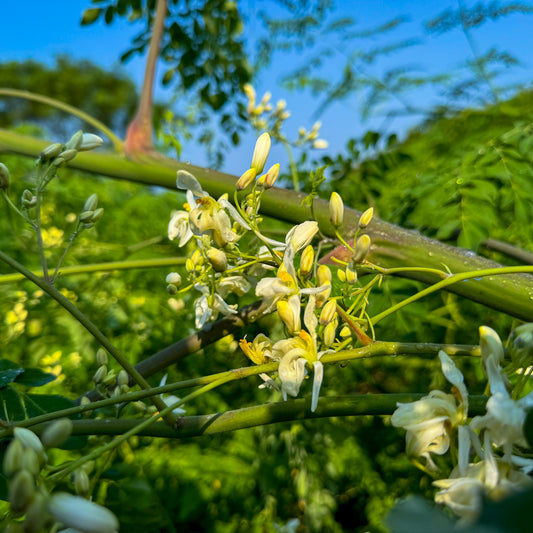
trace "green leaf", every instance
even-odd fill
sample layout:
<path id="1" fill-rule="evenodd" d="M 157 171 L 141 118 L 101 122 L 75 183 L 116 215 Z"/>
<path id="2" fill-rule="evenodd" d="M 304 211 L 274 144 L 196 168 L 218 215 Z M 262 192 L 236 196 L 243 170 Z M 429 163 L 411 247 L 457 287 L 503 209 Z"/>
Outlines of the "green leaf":
<path id="1" fill-rule="evenodd" d="M 51 382 L 55 380 L 57 376 L 54 374 L 45 372 L 39 369 L 35 368 L 29 368 L 24 370 L 22 374 L 18 375 L 14 381 L 18 384 L 24 385 L 30 387 L 36 387 L 44 385 Z"/>
<path id="2" fill-rule="evenodd" d="M 85 10 L 82 16 L 81 24 L 82 26 L 89 25 L 95 22 L 99 17 L 102 12 L 102 8 L 90 8 L 86 10 Z"/>
<path id="3" fill-rule="evenodd" d="M 15 363 L 6 359 L 0 359 L 0 388 L 4 387 L 8 384 L 14 381 L 18 376 L 24 372 L 24 369 L 19 366 Z"/>

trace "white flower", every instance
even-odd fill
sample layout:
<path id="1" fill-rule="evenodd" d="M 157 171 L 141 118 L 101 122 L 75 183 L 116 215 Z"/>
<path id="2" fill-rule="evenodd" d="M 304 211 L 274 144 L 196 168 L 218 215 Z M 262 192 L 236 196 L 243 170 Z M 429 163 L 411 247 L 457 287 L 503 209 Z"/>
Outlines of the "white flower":
<path id="1" fill-rule="evenodd" d="M 84 499 L 67 493 L 63 493 L 59 492 L 52 495 L 49 504 L 49 510 L 55 520 L 68 527 L 70 527 L 85 533 L 114 533 L 118 531 L 119 527 L 119 523 L 115 515 L 106 508 Z"/>
<path id="2" fill-rule="evenodd" d="M 173 240 L 179 237 L 179 246 L 182 247 L 192 238 L 193 234 L 189 226 L 189 213 L 185 211 L 177 211 L 172 214 L 168 229 L 168 236 L 169 240 Z"/>
<path id="3" fill-rule="evenodd" d="M 220 313 L 224 315 L 237 314 L 236 305 L 228 305 L 218 293 L 211 295 L 209 287 L 199 284 L 195 284 L 195 289 L 199 290 L 203 295 L 195 301 L 195 325 L 197 329 L 201 329 L 204 326 L 206 322 L 216 319 Z"/>
<path id="4" fill-rule="evenodd" d="M 467 415 L 468 403 L 467 391 L 463 381 L 463 377 L 451 359 L 445 352 L 441 351 L 439 355 L 444 375 L 459 391 L 461 398 L 461 402 L 458 406 L 454 396 L 440 391 L 431 391 L 429 395 L 415 402 L 407 404 L 398 404 L 398 408 L 391 417 L 392 424 L 396 427 L 402 427 L 407 431 L 406 438 L 406 451 L 408 455 L 425 457 L 429 468 L 436 468 L 430 453 L 441 455 L 448 451 L 450 443 L 450 430 L 464 423 Z"/>

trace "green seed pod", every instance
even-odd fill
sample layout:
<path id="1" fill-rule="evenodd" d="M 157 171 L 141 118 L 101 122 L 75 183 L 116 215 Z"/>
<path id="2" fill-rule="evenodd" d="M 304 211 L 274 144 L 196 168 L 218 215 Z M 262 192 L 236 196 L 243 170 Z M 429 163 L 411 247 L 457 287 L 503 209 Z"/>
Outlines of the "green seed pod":
<path id="1" fill-rule="evenodd" d="M 59 155 L 63 148 L 63 145 L 59 143 L 54 143 L 44 148 L 40 154 L 40 158 L 43 162 L 48 160 L 53 159 Z"/>
<path id="2" fill-rule="evenodd" d="M 4 456 L 3 467 L 4 474 L 8 477 L 10 477 L 20 470 L 22 462 L 22 458 L 24 451 L 24 447 L 22 443 L 19 439 L 13 439 L 9 445 L 6 451 Z"/>
<path id="3" fill-rule="evenodd" d="M 8 168 L 2 163 L 0 163 L 0 189 L 7 190 L 10 184 L 10 174 Z"/>
<path id="4" fill-rule="evenodd" d="M 54 422 L 46 427 L 41 436 L 41 440 L 46 448 L 52 448 L 61 446 L 70 436 L 72 433 L 73 425 L 71 420 L 67 418 L 63 418 Z"/>
<path id="5" fill-rule="evenodd" d="M 25 512 L 33 500 L 35 493 L 35 483 L 32 474 L 26 470 L 21 470 L 15 476 L 9 486 L 9 501 L 12 511 L 16 514 L 21 514 Z"/>
<path id="6" fill-rule="evenodd" d="M 74 150 L 78 151 L 83 141 L 83 132 L 80 130 L 74 134 L 71 138 L 65 145 L 65 150 Z"/>

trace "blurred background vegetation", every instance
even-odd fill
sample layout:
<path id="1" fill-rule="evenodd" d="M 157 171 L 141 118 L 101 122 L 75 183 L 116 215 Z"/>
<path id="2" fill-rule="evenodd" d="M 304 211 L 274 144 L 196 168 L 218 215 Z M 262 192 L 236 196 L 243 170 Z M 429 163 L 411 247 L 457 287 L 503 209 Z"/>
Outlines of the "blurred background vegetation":
<path id="1" fill-rule="evenodd" d="M 420 125 L 401 140 L 387 127 L 347 141 L 346 148 L 331 147 L 320 158 L 302 154 L 298 163 L 301 183 L 309 185 L 309 170 L 328 164 L 322 197 L 336 189 L 348 206 L 363 210 L 372 205 L 380 218 L 472 250 L 509 265 L 530 263 L 533 250 L 532 92 L 527 88 L 498 86 L 498 75 L 515 63 L 495 49 L 476 57 L 460 80 L 451 73 L 421 79 L 399 68 L 377 79 L 366 72 L 376 57 L 412 43 L 391 41 L 389 36 L 401 19 L 375 29 L 370 35 L 354 32 L 351 20 L 330 21 L 326 2 L 296 3 L 288 18 L 264 18 L 270 39 L 260 39 L 256 65 L 249 61 L 239 29 L 246 22 L 235 4 L 210 0 L 194 4 L 172 0 L 162 53 L 166 68 L 162 81 L 195 96 L 186 104 L 198 110 L 184 117 L 160 102 L 156 107 L 155 124 L 161 151 L 181 154 L 180 139 L 189 135 L 206 142 L 217 161 L 226 143 L 237 143 L 246 126 L 242 88 L 276 51 L 308 46 L 315 51 L 308 64 L 286 81 L 295 88 L 312 86 L 321 109 L 353 92 L 364 91 L 362 113 L 369 113 L 385 101 L 408 99 L 420 85 L 455 80 L 447 87 L 452 98 L 424 111 Z M 413 467 L 404 454 L 404 436 L 384 418 L 360 417 L 287 423 L 190 440 L 134 438 L 120 448 L 95 489 L 95 498 L 117 513 L 124 531 L 151 533 L 171 531 L 263 532 L 386 531 L 382 520 L 397 498 L 414 493 L 432 498 L 431 480 Z M 184 203 L 181 194 L 82 174 L 66 168 L 48 190 L 44 209 L 45 241 L 50 264 L 54 265 L 69 237 L 69 231 L 87 196 L 96 192 L 105 211 L 102 222 L 81 236 L 66 260 L 67 265 L 191 254 L 192 246 L 180 250 L 165 237 L 170 213 Z M 191 294 L 178 301 L 165 292 L 164 276 L 176 267 L 62 276 L 56 283 L 134 363 L 194 332 Z M 0 358 L 58 375 L 55 381 L 35 390 L 23 385 L 9 384 L 24 394 L 29 391 L 77 397 L 90 388 L 98 345 L 82 327 L 29 282 L 3 283 L 0 277 Z M 107 72 L 94 64 L 63 56 L 51 68 L 32 61 L 0 64 L 0 86 L 28 90 L 54 97 L 90 113 L 123 135 L 138 102 L 134 83 L 122 74 Z M 511 318 L 445 292 L 423 299 L 380 323 L 375 335 L 381 340 L 420 342 L 477 343 L 479 324 L 490 325 L 505 338 L 514 322 Z M 327 366 L 323 395 L 425 391 L 444 384 L 439 365 L 431 359 L 380 359 Z M 234 336 L 230 336 L 168 368 L 168 382 L 209 374 L 249 364 L 235 341 L 271 330 L 275 323 L 269 316 Z M 11 99 L 0 102 L 0 122 L 4 128 L 63 142 L 80 126 L 77 120 L 40 104 Z M 230 383 L 186 406 L 188 415 L 217 412 L 280 399 L 251 380 Z M 460 25 L 468 36 L 485 21 L 532 10 L 528 4 L 497 4 L 493 2 L 441 12 L 427 28 L 440 33 Z M 85 25 L 103 18 L 146 16 L 148 24 L 125 55 L 146 49 L 155 1 L 95 0 L 82 17 Z M 0 220 L 0 248 L 28 267 L 39 268 L 35 237 L 3 204 Z M 374 294 L 369 314 L 380 311 L 423 287 L 413 281 L 390 279 Z M 11 198 L 18 198 L 31 183 L 34 161 L 1 154 L 12 175 Z M 314 71 L 341 41 L 350 51 L 339 80 L 322 80 Z M 468 361 L 461 361 L 470 394 L 482 393 L 480 368 Z M 365 38 L 378 36 L 381 44 L 370 49 Z M 87 446 L 94 446 L 104 438 L 91 437 Z M 155 386 L 163 376 L 159 375 L 150 380 Z M 212 122 L 221 127 L 213 136 Z M 177 124 L 180 138 L 172 137 Z M 0 274 L 11 273 L 2 264 Z"/>

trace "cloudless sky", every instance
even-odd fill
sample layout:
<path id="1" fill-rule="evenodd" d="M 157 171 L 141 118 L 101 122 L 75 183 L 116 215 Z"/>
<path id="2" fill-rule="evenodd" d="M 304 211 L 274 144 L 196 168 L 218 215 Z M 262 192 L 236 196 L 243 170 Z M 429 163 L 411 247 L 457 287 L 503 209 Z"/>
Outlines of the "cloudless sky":
<path id="1" fill-rule="evenodd" d="M 51 65 L 57 54 L 68 54 L 77 59 L 88 59 L 107 69 L 121 69 L 130 75 L 139 87 L 143 79 L 145 57 L 136 56 L 124 65 L 119 65 L 119 56 L 127 49 L 132 38 L 142 27 L 142 23 L 131 24 L 119 17 L 109 27 L 100 21 L 88 27 L 80 27 L 81 13 L 92 4 L 87 0 L 67 0 L 53 1 L 33 0 L 3 1 L 0 23 L 0 61 L 33 59 Z M 376 27 L 397 16 L 408 15 L 409 21 L 390 34 L 390 42 L 417 36 L 421 42 L 398 53 L 387 56 L 371 67 L 373 76 L 399 65 L 417 66 L 421 74 L 435 74 L 455 69 L 466 59 L 472 58 L 472 52 L 463 33 L 457 29 L 439 36 L 431 35 L 424 30 L 423 23 L 438 15 L 447 7 L 457 8 L 456 1 L 416 0 L 338 0 L 331 19 L 341 16 L 354 17 L 360 30 Z M 483 54 L 494 46 L 511 53 L 522 63 L 499 82 L 518 83 L 523 87 L 530 87 L 533 79 L 533 65 L 530 58 L 533 47 L 533 15 L 512 15 L 483 25 L 472 32 L 478 53 Z M 259 95 L 268 90 L 272 92 L 274 101 L 284 97 L 292 114 L 285 129 L 289 137 L 296 137 L 298 127 L 303 126 L 309 130 L 316 119 L 314 112 L 322 100 L 308 92 L 290 92 L 280 87 L 280 80 L 302 65 L 305 52 L 275 55 L 271 67 L 259 73 L 255 84 Z M 368 129 L 383 127 L 384 116 L 362 120 L 359 101 L 353 97 L 329 106 L 320 118 L 323 123 L 321 137 L 329 141 L 331 154 L 341 152 L 349 138 L 360 136 Z M 239 2 L 245 16 L 245 37 L 249 40 L 252 53 L 254 38 L 264 32 L 263 24 L 257 14 L 261 10 L 271 16 L 283 16 L 287 13 L 276 3 L 257 0 Z M 240 146 L 228 153 L 222 169 L 239 175 L 248 167 L 256 135 L 251 132 L 243 138 Z M 337 79 L 346 59 L 342 51 L 324 63 L 320 76 Z M 388 132 L 404 135 L 421 117 L 403 117 L 387 123 Z M 204 151 L 193 144 L 186 144 L 182 158 L 198 165 L 208 165 Z M 424 90 L 417 93 L 413 105 L 429 107 L 439 96 L 435 91 Z M 274 148 L 268 163 L 287 162 L 283 150 Z M 360 45 L 368 49 L 388 41 L 382 37 L 359 41 Z M 155 98 L 166 102 L 171 96 L 158 85 Z M 533 8 L 532 0 L 522 3 Z M 475 2 L 463 2 L 469 7 Z"/>

